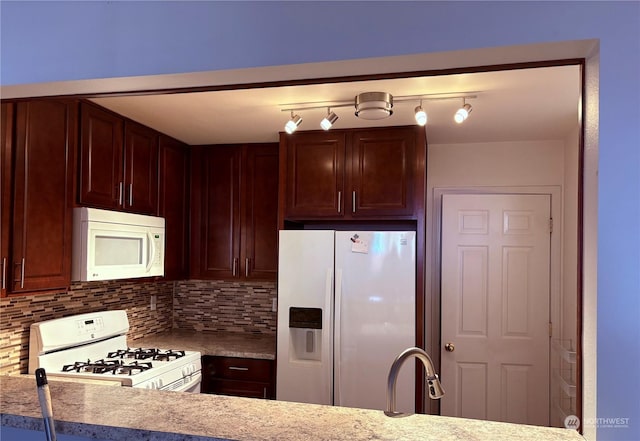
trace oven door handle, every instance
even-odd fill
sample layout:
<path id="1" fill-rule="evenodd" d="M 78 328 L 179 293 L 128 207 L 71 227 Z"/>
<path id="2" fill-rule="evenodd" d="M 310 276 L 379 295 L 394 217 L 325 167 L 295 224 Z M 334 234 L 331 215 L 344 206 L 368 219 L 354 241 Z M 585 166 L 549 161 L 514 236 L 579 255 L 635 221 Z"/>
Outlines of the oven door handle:
<path id="1" fill-rule="evenodd" d="M 191 380 L 183 386 L 172 390 L 178 392 L 184 392 L 199 393 L 201 388 L 200 386 L 202 380 L 202 376 L 200 371 L 187 377 Z"/>

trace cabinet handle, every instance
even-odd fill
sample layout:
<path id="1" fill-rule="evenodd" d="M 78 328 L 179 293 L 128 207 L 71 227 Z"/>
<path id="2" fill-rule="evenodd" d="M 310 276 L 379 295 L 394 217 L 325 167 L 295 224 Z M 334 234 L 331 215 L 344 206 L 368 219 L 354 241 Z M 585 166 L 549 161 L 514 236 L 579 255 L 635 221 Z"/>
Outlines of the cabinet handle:
<path id="1" fill-rule="evenodd" d="M 133 205 L 133 183 L 129 184 L 129 206 L 132 207 Z"/>
<path id="2" fill-rule="evenodd" d="M 21 279 L 20 288 L 23 289 L 24 287 L 25 269 L 25 259 L 23 256 L 21 266 Z"/>
<path id="3" fill-rule="evenodd" d="M 355 189 L 352 193 L 352 212 L 355 213 L 356 211 L 356 193 Z"/>
<path id="4" fill-rule="evenodd" d="M 233 258 L 232 267 L 232 276 L 235 277 L 237 272 L 236 270 L 238 259 L 239 258 Z"/>
<path id="5" fill-rule="evenodd" d="M 246 367 L 242 367 L 230 366 L 228 368 L 229 370 L 242 371 L 247 371 L 250 369 Z"/>
<path id="6" fill-rule="evenodd" d="M 118 205 L 123 205 L 123 182 L 120 182 L 118 188 L 119 186 L 119 194 L 118 201 Z"/>
<path id="7" fill-rule="evenodd" d="M 6 257 L 4 257 L 2 263 L 2 289 L 6 289 Z"/>
<path id="8" fill-rule="evenodd" d="M 341 191 L 338 191 L 338 213 L 341 213 Z"/>
<path id="9" fill-rule="evenodd" d="M 249 268 L 250 260 L 247 256 L 247 258 L 245 258 L 245 277 L 249 277 Z"/>

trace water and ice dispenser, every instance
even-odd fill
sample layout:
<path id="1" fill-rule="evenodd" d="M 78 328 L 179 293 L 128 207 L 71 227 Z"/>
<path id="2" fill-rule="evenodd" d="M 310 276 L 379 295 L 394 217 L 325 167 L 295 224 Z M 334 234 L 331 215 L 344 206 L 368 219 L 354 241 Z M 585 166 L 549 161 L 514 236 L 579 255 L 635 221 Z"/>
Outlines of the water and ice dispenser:
<path id="1" fill-rule="evenodd" d="M 322 352 L 322 309 L 316 308 L 289 307 L 289 320 L 290 342 L 291 347 L 290 354 L 291 360 L 313 360 L 320 361 Z"/>

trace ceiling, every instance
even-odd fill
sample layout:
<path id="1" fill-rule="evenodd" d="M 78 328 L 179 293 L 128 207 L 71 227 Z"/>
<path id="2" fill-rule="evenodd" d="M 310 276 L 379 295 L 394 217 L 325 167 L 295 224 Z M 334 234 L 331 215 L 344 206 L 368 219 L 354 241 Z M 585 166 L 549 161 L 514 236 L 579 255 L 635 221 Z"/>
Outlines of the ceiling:
<path id="1" fill-rule="evenodd" d="M 398 97 L 449 94 L 472 94 L 478 97 L 466 101 L 474 107 L 472 113 L 464 124 L 455 124 L 452 116 L 462 103 L 462 98 L 443 100 L 422 100 L 429 119 L 426 128 L 429 143 L 461 143 L 520 140 L 562 139 L 575 128 L 578 121 L 580 90 L 580 67 L 577 65 L 407 78 L 219 91 L 93 98 L 93 102 L 191 145 L 260 142 L 276 142 L 290 114 L 282 109 L 312 107 L 340 103 L 352 103 L 356 95 L 363 92 L 384 91 L 396 97 L 391 117 L 374 121 L 355 118 L 353 106 L 332 108 L 339 117 L 334 128 L 411 125 L 416 123 L 412 115 L 420 100 L 405 101 Z M 326 107 L 295 111 L 304 119 L 298 130 L 318 130 L 320 121 L 327 113 Z"/>

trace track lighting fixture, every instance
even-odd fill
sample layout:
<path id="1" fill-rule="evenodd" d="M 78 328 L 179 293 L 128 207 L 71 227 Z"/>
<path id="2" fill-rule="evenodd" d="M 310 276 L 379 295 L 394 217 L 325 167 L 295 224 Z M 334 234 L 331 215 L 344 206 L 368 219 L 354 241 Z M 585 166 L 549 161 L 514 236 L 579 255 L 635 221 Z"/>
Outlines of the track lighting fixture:
<path id="1" fill-rule="evenodd" d="M 414 109 L 414 115 L 416 123 L 421 126 L 425 126 L 428 121 L 428 116 L 422 101 L 458 100 L 462 98 L 462 107 L 457 110 L 454 116 L 455 123 L 461 124 L 467 119 L 472 110 L 471 104 L 466 103 L 466 99 L 476 99 L 478 92 L 429 94 L 398 96 L 394 98 L 391 94 L 384 92 L 364 92 L 355 96 L 355 100 L 349 101 L 337 101 L 309 102 L 286 104 L 282 104 L 282 112 L 290 112 L 292 118 L 285 124 L 285 130 L 288 135 L 295 132 L 302 122 L 302 117 L 293 112 L 303 112 L 318 109 L 326 109 L 326 116 L 321 120 L 320 125 L 323 130 L 330 130 L 340 117 L 331 109 L 355 106 L 355 116 L 362 119 L 371 120 L 377 120 L 386 118 L 392 115 L 394 102 L 399 103 L 420 103 Z"/>
<path id="2" fill-rule="evenodd" d="M 291 112 L 291 119 L 286 123 L 285 128 L 286 133 L 291 134 L 295 132 L 302 121 L 302 118 L 298 115 L 294 115 L 292 110 Z"/>
<path id="3" fill-rule="evenodd" d="M 420 104 L 420 105 L 415 108 L 415 119 L 418 125 L 422 126 L 426 125 L 427 121 L 427 115 L 426 111 L 422 108 L 422 101 L 421 99 Z"/>
<path id="4" fill-rule="evenodd" d="M 334 112 L 329 109 L 331 108 L 327 108 L 327 115 L 320 123 L 321 128 L 325 130 L 329 130 L 338 119 L 338 117 Z"/>
<path id="5" fill-rule="evenodd" d="M 472 110 L 472 106 L 470 104 L 466 103 L 465 104 L 465 100 L 463 97 L 463 106 L 457 110 L 454 116 L 454 119 L 456 123 L 460 124 L 465 121 L 468 117 Z"/>

